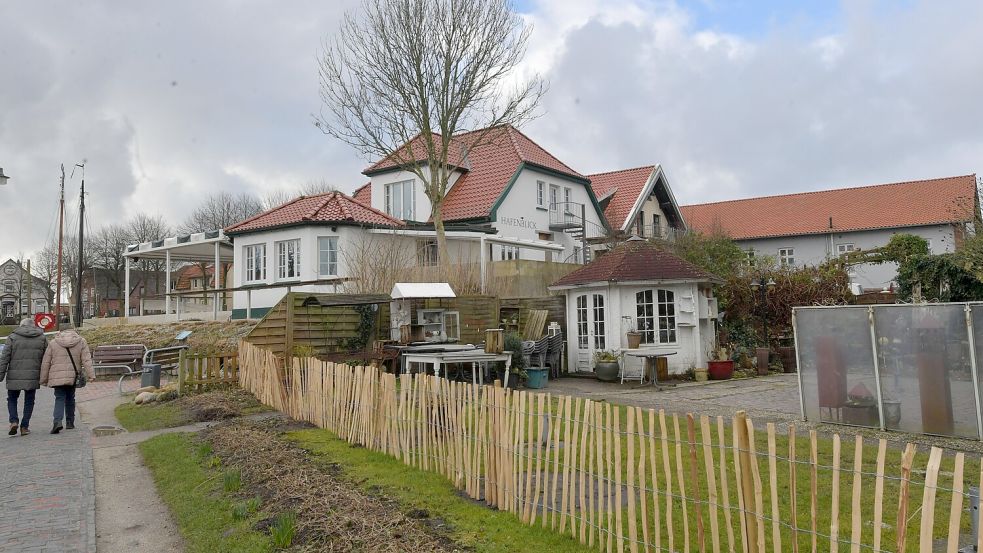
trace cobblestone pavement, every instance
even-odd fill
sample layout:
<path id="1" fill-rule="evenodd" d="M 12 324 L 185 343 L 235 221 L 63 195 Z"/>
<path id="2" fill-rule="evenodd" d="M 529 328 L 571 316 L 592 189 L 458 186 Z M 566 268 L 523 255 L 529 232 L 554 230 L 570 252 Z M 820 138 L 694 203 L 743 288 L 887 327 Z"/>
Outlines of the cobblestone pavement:
<path id="1" fill-rule="evenodd" d="M 77 390 L 77 402 L 83 402 L 119 394 L 118 383 L 118 377 L 89 382 L 87 386 L 81 389 Z M 123 388 L 124 392 L 132 392 L 141 387 L 139 377 L 129 377 L 124 382 Z M 161 386 L 165 385 L 169 382 L 167 375 L 162 375 Z"/>
<path id="2" fill-rule="evenodd" d="M 58 435 L 49 434 L 52 423 L 53 391 L 49 388 L 43 388 L 37 392 L 37 400 L 31 424 L 32 435 L 9 437 L 4 433 L 0 438 L 0 509 L 3 523 L 0 527 L 0 551 L 26 553 L 95 552 L 95 501 L 92 453 L 89 428 L 78 420 L 78 429 L 64 430 Z"/>

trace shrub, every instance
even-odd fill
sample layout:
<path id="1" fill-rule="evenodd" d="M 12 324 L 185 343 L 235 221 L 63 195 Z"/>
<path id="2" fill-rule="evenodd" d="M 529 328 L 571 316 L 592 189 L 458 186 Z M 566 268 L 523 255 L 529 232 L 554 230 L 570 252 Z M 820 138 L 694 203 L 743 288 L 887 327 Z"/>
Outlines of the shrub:
<path id="1" fill-rule="evenodd" d="M 296 514 L 292 512 L 286 512 L 279 515 L 270 529 L 270 534 L 272 538 L 274 547 L 278 549 L 285 549 L 291 547 L 296 531 Z"/>

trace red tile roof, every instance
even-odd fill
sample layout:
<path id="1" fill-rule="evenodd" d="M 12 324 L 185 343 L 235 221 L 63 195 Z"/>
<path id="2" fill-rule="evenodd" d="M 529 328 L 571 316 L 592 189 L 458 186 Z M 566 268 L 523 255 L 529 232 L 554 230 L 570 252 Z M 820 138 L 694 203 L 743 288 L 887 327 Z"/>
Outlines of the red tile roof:
<path id="1" fill-rule="evenodd" d="M 568 274 L 551 285 L 556 287 L 581 285 L 602 282 L 622 282 L 664 280 L 691 280 L 707 282 L 716 281 L 715 277 L 657 245 L 643 240 L 629 240 L 609 251 L 587 265 Z"/>
<path id="2" fill-rule="evenodd" d="M 511 125 L 489 130 L 484 136 L 480 137 L 481 130 L 464 133 L 455 136 L 450 151 L 450 163 L 465 172 L 451 188 L 444 201 L 443 216 L 445 221 L 469 219 L 490 216 L 492 208 L 522 163 L 541 167 L 580 179 L 587 179 L 583 175 L 569 167 Z M 367 168 L 364 173 L 368 175 L 398 167 L 392 159 L 387 158 Z M 470 150 L 465 158 L 460 158 L 467 146 L 480 138 L 482 142 Z M 413 145 L 414 152 L 418 152 L 418 159 L 422 154 L 422 146 Z M 362 194 L 372 194 L 359 189 L 356 193 L 361 200 Z M 370 203 L 370 199 L 362 202 Z"/>
<path id="3" fill-rule="evenodd" d="M 603 196 L 616 191 L 604 210 L 604 214 L 613 229 L 621 229 L 624 225 L 629 214 L 656 167 L 651 165 L 642 167 L 588 175 L 594 192 L 600 201 Z"/>
<path id="4" fill-rule="evenodd" d="M 837 231 L 850 231 L 908 227 L 973 221 L 976 202 L 976 175 L 962 176 L 776 196 L 685 206 L 681 210 L 690 228 L 707 233 L 719 229 L 734 239 L 744 239 L 829 233 L 831 217 L 832 228 Z"/>
<path id="5" fill-rule="evenodd" d="M 331 223 L 383 227 L 399 227 L 404 226 L 403 222 L 375 209 L 363 204 L 340 192 L 336 191 L 312 196 L 302 196 L 290 202 L 233 225 L 225 229 L 226 234 L 236 234 L 306 223 Z"/>
<path id="6" fill-rule="evenodd" d="M 367 206 L 371 206 L 371 181 L 355 190 L 352 196 L 354 200 L 362 204 Z"/>

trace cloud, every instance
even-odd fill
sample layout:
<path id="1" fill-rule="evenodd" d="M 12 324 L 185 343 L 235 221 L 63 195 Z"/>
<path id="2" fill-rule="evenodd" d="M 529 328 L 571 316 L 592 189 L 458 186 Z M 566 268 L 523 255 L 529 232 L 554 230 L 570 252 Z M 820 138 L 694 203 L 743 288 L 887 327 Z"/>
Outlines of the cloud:
<path id="1" fill-rule="evenodd" d="M 797 23 L 773 24 L 765 35 L 750 38 L 697 27 L 678 7 L 643 2 L 618 4 L 618 11 L 632 16 L 611 18 L 597 2 L 578 2 L 572 16 L 550 21 L 568 2 L 544 1 L 530 16 L 537 28 L 548 27 L 550 40 L 536 45 L 553 53 L 546 75 L 552 84 L 541 116 L 526 129 L 533 137 L 584 173 L 662 162 L 680 201 L 685 203 L 970 173 L 983 156 L 983 111 L 978 100 L 983 94 L 983 61 L 969 41 L 983 12 L 979 2 L 915 3 L 902 6 L 847 2 L 839 30 L 817 36 L 803 31 Z M 529 59 L 540 60 L 545 55 L 534 50 Z"/>
<path id="2" fill-rule="evenodd" d="M 678 197 L 683 203 L 975 172 L 983 153 L 983 59 L 972 41 L 983 5 L 974 1 L 892 3 L 845 2 L 833 24 L 803 25 L 799 12 L 790 20 L 772 19 L 752 35 L 706 22 L 680 3 L 648 0 L 537 0 L 523 16 L 535 25 L 525 69 L 544 73 L 552 83 L 540 117 L 526 129 L 532 137 L 582 173 L 662 162 Z M 277 3 L 256 0 L 176 1 L 163 4 L 63 1 L 2 3 L 0 15 L 0 166 L 14 178 L 0 192 L 0 258 L 39 249 L 53 231 L 59 162 L 71 166 L 85 157 L 90 226 L 95 227 L 137 211 L 159 213 L 177 225 L 197 199 L 215 190 L 263 192 L 321 179 L 350 192 L 365 181 L 360 172 L 367 163 L 348 147 L 319 133 L 309 115 L 319 109 L 315 59 L 322 39 L 335 28 L 342 12 L 358 1 Z M 68 198 L 77 197 L 78 177 L 69 183 Z"/>

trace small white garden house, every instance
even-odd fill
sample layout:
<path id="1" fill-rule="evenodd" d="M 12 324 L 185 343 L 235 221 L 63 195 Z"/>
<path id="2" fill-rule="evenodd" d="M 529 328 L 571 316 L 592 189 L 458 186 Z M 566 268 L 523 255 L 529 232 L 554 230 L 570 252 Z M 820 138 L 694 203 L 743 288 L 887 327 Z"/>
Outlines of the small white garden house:
<path id="1" fill-rule="evenodd" d="M 587 265 L 565 276 L 549 287 L 554 291 L 562 291 L 566 296 L 568 367 L 571 372 L 594 372 L 594 354 L 599 351 L 623 351 L 628 347 L 627 332 L 635 330 L 641 333 L 641 348 L 668 354 L 669 373 L 682 373 L 691 368 L 706 367 L 708 354 L 714 346 L 717 305 L 712 293 L 712 284 L 719 279 L 654 244 L 635 238 L 618 246 Z M 641 371 L 642 357 L 624 356 L 625 369 L 635 372 Z"/>

